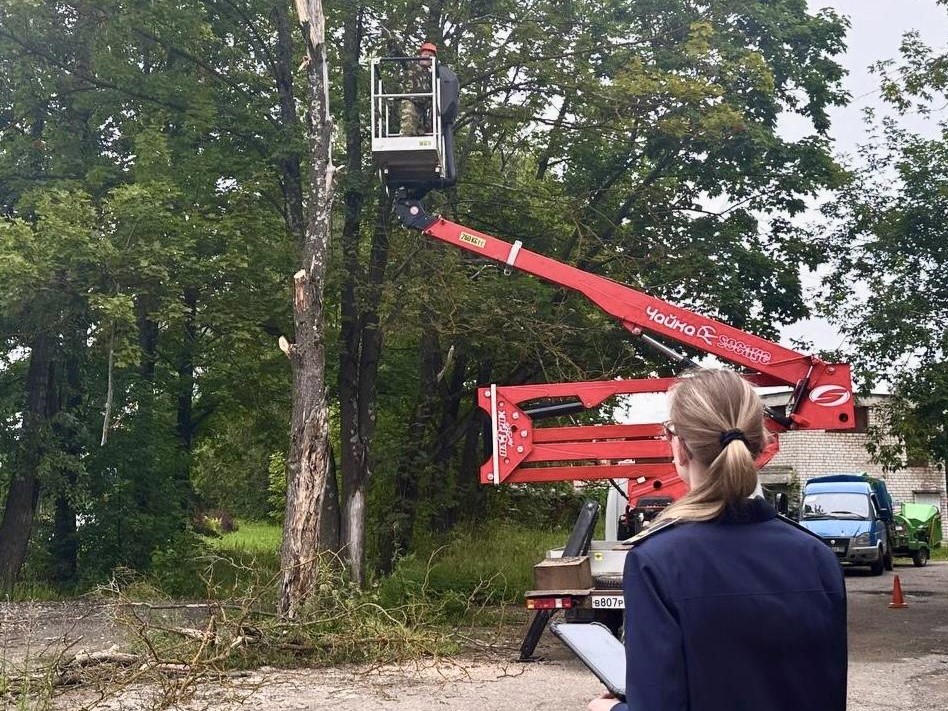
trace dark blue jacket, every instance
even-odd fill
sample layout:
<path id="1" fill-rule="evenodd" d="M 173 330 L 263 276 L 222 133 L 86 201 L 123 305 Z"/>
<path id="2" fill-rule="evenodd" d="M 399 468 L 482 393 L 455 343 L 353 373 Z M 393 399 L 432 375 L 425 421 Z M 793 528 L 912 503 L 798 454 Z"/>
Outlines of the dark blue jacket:
<path id="1" fill-rule="evenodd" d="M 823 542 L 776 516 L 775 510 L 762 499 L 748 499 L 713 522 L 678 523 L 645 537 L 628 553 L 624 576 L 627 671 L 627 702 L 616 704 L 611 711 L 837 711 L 845 709 L 847 662 L 845 582 L 837 558 Z"/>

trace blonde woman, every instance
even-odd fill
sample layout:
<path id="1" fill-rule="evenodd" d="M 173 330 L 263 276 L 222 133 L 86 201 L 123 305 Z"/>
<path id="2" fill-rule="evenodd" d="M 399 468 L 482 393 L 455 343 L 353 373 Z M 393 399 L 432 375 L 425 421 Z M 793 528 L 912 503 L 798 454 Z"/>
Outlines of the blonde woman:
<path id="1" fill-rule="evenodd" d="M 758 482 L 755 460 L 767 443 L 762 402 L 745 379 L 728 370 L 703 370 L 683 379 L 671 393 L 670 419 L 665 425 L 678 473 L 691 490 L 663 513 L 660 520 L 633 545 L 627 557 L 624 578 L 627 678 L 625 703 L 607 695 L 589 702 L 588 711 L 800 711 L 837 711 L 845 709 L 847 661 L 845 581 L 839 563 L 824 542 L 779 516 L 764 499 L 754 496 Z"/>

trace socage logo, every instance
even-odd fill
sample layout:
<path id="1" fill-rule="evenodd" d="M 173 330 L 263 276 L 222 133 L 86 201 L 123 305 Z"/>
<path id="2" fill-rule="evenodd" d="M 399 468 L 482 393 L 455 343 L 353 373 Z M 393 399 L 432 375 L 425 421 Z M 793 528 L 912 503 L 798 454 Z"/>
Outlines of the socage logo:
<path id="1" fill-rule="evenodd" d="M 810 401 L 818 405 L 826 407 L 836 407 L 848 402 L 851 397 L 851 392 L 843 386 L 839 385 L 825 385 L 814 388 L 809 394 Z"/>
<path id="2" fill-rule="evenodd" d="M 507 420 L 504 410 L 497 413 L 497 427 L 498 433 L 497 440 L 498 452 L 501 457 L 508 457 L 508 446 L 513 444 L 513 438 L 512 427 Z"/>
<path id="3" fill-rule="evenodd" d="M 708 346 L 712 346 L 716 333 L 715 329 L 709 325 L 694 326 L 693 324 L 681 320 L 673 313 L 666 314 L 651 305 L 646 308 L 646 313 L 650 321 L 660 324 L 672 330 L 676 330 L 687 336 L 694 337 L 700 339 Z"/>

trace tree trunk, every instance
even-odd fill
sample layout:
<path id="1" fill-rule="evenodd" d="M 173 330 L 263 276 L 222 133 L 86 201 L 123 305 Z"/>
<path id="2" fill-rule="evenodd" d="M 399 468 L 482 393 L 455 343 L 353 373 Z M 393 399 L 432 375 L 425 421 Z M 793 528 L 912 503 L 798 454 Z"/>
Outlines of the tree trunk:
<path id="1" fill-rule="evenodd" d="M 406 444 L 395 473 L 395 491 L 388 522 L 381 538 L 379 568 L 382 574 L 390 573 L 396 560 L 411 548 L 420 497 L 427 476 L 431 468 L 431 452 L 425 449 L 426 443 L 430 443 L 429 433 L 438 403 L 438 375 L 443 365 L 437 333 L 429 316 L 422 332 L 419 368 L 419 387 L 412 416 L 405 439 Z"/>
<path id="2" fill-rule="evenodd" d="M 338 554 L 341 549 L 341 540 L 340 536 L 341 522 L 340 502 L 337 475 L 336 457 L 334 451 L 330 447 L 329 458 L 329 470 L 320 503 L 318 543 L 318 551 Z"/>
<path id="3" fill-rule="evenodd" d="M 284 346 L 293 366 L 294 387 L 290 450 L 287 462 L 287 497 L 281 556 L 282 573 L 279 608 L 282 618 L 293 619 L 309 595 L 317 579 L 319 518 L 331 459 L 330 455 L 325 370 L 324 308 L 323 301 L 335 176 L 331 155 L 332 126 L 329 111 L 328 80 L 325 39 L 325 17 L 321 0 L 295 0 L 306 49 L 309 90 L 309 139 L 311 158 L 307 230 L 301 251 L 302 268 L 294 275 L 294 315 L 296 344 Z"/>
<path id="4" fill-rule="evenodd" d="M 193 415 L 193 405 L 195 377 L 194 354 L 194 345 L 196 338 L 196 328 L 197 296 L 195 288 L 187 287 L 183 295 L 184 317 L 182 343 L 177 360 L 177 369 L 178 379 L 176 432 L 180 447 L 186 456 L 190 453 L 196 428 Z M 179 479 L 186 479 L 187 477 L 182 478 L 179 471 Z"/>
<path id="5" fill-rule="evenodd" d="M 365 190 L 362 177 L 362 142 L 358 98 L 358 76 L 362 29 L 362 10 L 357 3 L 345 11 L 342 59 L 343 81 L 343 113 L 347 155 L 344 223 L 342 229 L 342 249 L 344 273 L 341 290 L 341 341 L 338 383 L 340 402 L 342 493 L 341 538 L 350 575 L 357 584 L 363 583 L 365 485 L 368 475 L 368 443 L 363 436 L 360 395 L 360 352 L 362 345 L 362 332 L 360 326 L 359 286 L 362 281 L 359 259 L 360 236 Z"/>
<path id="6" fill-rule="evenodd" d="M 478 388 L 489 385 L 494 366 L 490 360 L 484 360 L 479 363 L 475 381 L 475 386 L 471 392 L 471 407 L 474 414 L 468 421 L 461 458 L 458 468 L 458 497 L 461 509 L 458 513 L 458 517 L 476 520 L 486 513 L 487 495 L 487 488 L 480 484 L 480 467 L 490 454 L 489 447 L 493 446 L 490 420 L 480 412 L 478 401 Z M 482 441 L 486 446 L 479 446 Z"/>
<path id="7" fill-rule="evenodd" d="M 278 162 L 284 199 L 284 216 L 287 227 L 301 249 L 305 238 L 305 227 L 301 171 L 302 153 L 291 147 L 296 145 L 300 131 L 293 86 L 293 42 L 287 10 L 281 1 L 274 5 L 271 16 L 277 29 L 277 46 L 274 76 L 278 94 L 283 138 Z M 319 543 L 319 550 L 337 552 L 340 548 L 340 508 L 338 484 L 335 474 L 335 459 L 334 454 L 331 458 L 332 475 L 327 476 L 321 500 Z"/>
<path id="8" fill-rule="evenodd" d="M 350 569 L 360 582 L 364 579 L 365 497 L 371 473 L 370 449 L 375 430 L 378 368 L 383 342 L 379 313 L 385 275 L 389 254 L 390 221 L 393 205 L 389 197 L 380 195 L 377 208 L 367 274 L 361 291 L 364 295 L 359 320 L 357 362 L 354 384 L 356 391 L 348 396 L 354 407 L 355 429 L 342 431 L 356 431 L 358 450 L 352 460 L 352 466 L 343 470 L 343 489 L 342 542 L 348 553 Z"/>
<path id="9" fill-rule="evenodd" d="M 72 416 L 59 423 L 56 436 L 63 442 L 63 450 L 67 457 L 60 490 L 56 498 L 51 546 L 52 560 L 52 577 L 58 584 L 75 582 L 77 571 L 78 545 L 76 509 L 73 502 L 79 475 L 80 460 L 84 450 L 82 442 L 81 419 L 78 412 L 83 402 L 82 385 L 82 364 L 84 359 L 85 343 L 74 336 L 69 343 L 64 366 L 65 384 L 64 391 L 56 404 L 57 409 L 63 406 Z M 77 329 L 76 335 L 85 335 L 85 328 Z"/>
<path id="10" fill-rule="evenodd" d="M 194 439 L 201 417 L 195 417 L 194 406 L 195 382 L 195 345 L 197 338 L 197 329 L 198 293 L 194 287 L 186 287 L 182 296 L 184 311 L 183 327 L 180 350 L 177 355 L 177 387 L 176 432 L 178 443 L 178 456 L 174 466 L 175 488 L 177 495 L 177 502 L 184 510 L 189 511 L 195 506 L 196 498 L 190 476 L 191 459 Z"/>
<path id="11" fill-rule="evenodd" d="M 44 433 L 52 408 L 51 397 L 54 380 L 53 345 L 50 336 L 40 333 L 33 340 L 26 382 L 27 392 L 21 439 L 16 460 L 16 468 L 8 491 L 0 533 L 0 591 L 11 591 L 26 557 L 40 492 L 38 470 L 44 455 Z"/>
<path id="12" fill-rule="evenodd" d="M 431 445 L 434 449 L 433 461 L 436 478 L 434 485 L 438 500 L 442 500 L 442 505 L 436 507 L 432 522 L 434 530 L 442 532 L 447 531 L 455 525 L 458 517 L 458 508 L 462 503 L 458 497 L 459 489 L 457 474 L 451 464 L 457 443 L 464 429 L 459 427 L 459 415 L 467 372 L 467 362 L 468 356 L 465 346 L 461 345 L 457 349 L 450 375 L 442 371 L 439 386 L 441 393 L 441 418 L 437 432 Z"/>

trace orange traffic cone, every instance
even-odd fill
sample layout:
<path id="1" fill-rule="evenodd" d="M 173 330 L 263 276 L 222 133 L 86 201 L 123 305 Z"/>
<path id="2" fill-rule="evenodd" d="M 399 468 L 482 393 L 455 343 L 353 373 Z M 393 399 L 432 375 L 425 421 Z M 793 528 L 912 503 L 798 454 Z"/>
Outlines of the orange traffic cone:
<path id="1" fill-rule="evenodd" d="M 904 599 L 899 576 L 895 575 L 893 580 L 892 597 L 888 607 L 898 609 L 909 607 L 908 606 Z"/>

